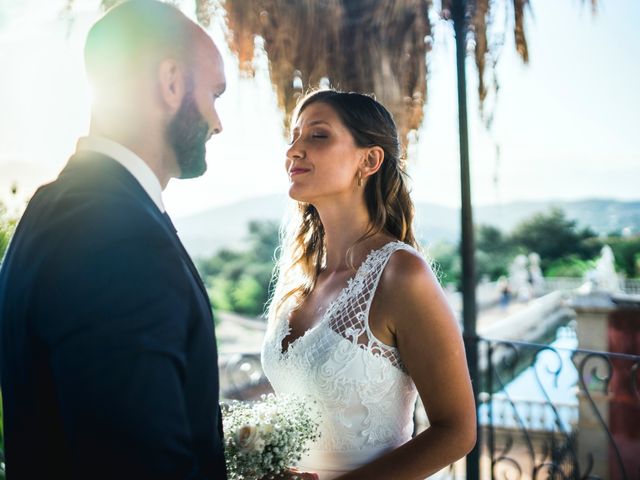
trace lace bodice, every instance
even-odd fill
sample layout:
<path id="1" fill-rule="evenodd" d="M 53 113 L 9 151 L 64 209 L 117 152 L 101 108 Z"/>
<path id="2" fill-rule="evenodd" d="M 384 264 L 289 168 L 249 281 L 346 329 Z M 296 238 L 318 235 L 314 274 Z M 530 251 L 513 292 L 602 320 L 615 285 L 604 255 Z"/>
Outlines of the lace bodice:
<path id="1" fill-rule="evenodd" d="M 398 446 L 410 439 L 413 429 L 413 413 L 417 391 L 401 360 L 398 350 L 379 341 L 370 330 L 368 319 L 370 307 L 383 271 L 391 255 L 401 249 L 416 252 L 413 248 L 399 241 L 389 243 L 368 255 L 354 276 L 327 309 L 319 322 L 302 336 L 290 343 L 286 352 L 282 352 L 282 341 L 290 332 L 288 320 L 291 307 L 284 306 L 265 337 L 262 353 L 263 369 L 277 394 L 295 394 L 308 397 L 316 402 L 320 415 L 320 439 L 311 450 L 354 452 L 359 451 L 381 451 Z"/>

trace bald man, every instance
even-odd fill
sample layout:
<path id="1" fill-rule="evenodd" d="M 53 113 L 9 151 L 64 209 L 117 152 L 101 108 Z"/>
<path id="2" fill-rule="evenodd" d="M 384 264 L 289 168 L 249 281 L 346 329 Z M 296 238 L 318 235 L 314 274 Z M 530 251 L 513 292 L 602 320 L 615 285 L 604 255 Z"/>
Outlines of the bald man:
<path id="1" fill-rule="evenodd" d="M 165 212 L 161 193 L 171 178 L 197 177 L 206 171 L 205 143 L 222 128 L 214 104 L 226 87 L 221 56 L 207 34 L 172 6 L 151 0 L 130 0 L 110 10 L 90 29 L 85 48 L 86 69 L 95 95 L 89 136 L 78 140 L 77 150 L 55 181 L 37 190 L 20 222 L 0 270 L 1 374 L 7 473 L 9 479 L 226 479 L 214 324 L 206 289 Z"/>

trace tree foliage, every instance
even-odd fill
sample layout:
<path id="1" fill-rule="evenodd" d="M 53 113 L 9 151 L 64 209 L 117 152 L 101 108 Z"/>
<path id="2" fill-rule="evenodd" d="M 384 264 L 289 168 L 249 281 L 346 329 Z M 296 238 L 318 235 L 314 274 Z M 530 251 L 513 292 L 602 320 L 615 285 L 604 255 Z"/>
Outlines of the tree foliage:
<path id="1" fill-rule="evenodd" d="M 640 275 L 640 237 L 624 237 L 620 236 L 604 239 L 598 238 L 589 228 L 580 228 L 575 221 L 567 218 L 563 211 L 557 209 L 537 214 L 522 221 L 512 232 L 504 232 L 494 226 L 480 224 L 476 229 L 476 263 L 477 279 L 485 277 L 495 281 L 499 276 L 508 274 L 509 266 L 517 254 L 537 253 L 541 256 L 543 272 L 549 276 L 575 276 L 580 277 L 594 266 L 603 244 L 607 243 L 613 248 L 616 259 L 617 268 L 629 277 Z M 262 315 L 269 297 L 276 250 L 279 244 L 278 225 L 273 222 L 254 221 L 249 223 L 247 241 L 244 249 L 222 249 L 214 255 L 198 262 L 198 267 L 208 287 L 214 309 L 233 311 L 254 316 Z M 439 243 L 429 246 L 428 253 L 433 260 L 434 269 L 441 283 L 460 286 L 460 265 L 459 246 L 451 243 Z"/>
<path id="2" fill-rule="evenodd" d="M 547 212 L 538 213 L 522 221 L 511 232 L 506 233 L 492 225 L 478 225 L 475 230 L 476 262 L 476 274 L 477 280 L 484 278 L 495 280 L 502 275 L 508 275 L 509 267 L 516 255 L 521 254 L 538 253 L 541 257 L 541 266 L 545 274 L 557 276 L 579 276 L 593 266 L 593 259 L 598 256 L 604 242 L 611 244 L 619 267 L 629 276 L 635 275 L 634 255 L 640 255 L 640 240 L 633 241 L 629 239 L 619 238 L 610 241 L 601 239 L 589 228 L 579 228 L 576 221 L 567 218 L 561 209 L 553 209 Z M 459 246 L 440 244 L 430 250 L 445 282 L 460 285 L 460 269 Z"/>
<path id="3" fill-rule="evenodd" d="M 549 265 L 545 273 L 549 277 L 564 277 L 583 278 L 589 271 L 594 269 L 596 265 L 596 261 L 594 259 L 590 260 L 585 260 L 580 258 L 576 255 L 570 255 L 556 260 Z"/>
<path id="4" fill-rule="evenodd" d="M 445 242 L 440 242 L 430 247 L 428 252 L 433 261 L 433 268 L 436 275 L 442 285 L 452 284 L 459 289 L 460 285 L 461 265 L 459 253 L 459 249 L 453 244 Z"/>
<path id="5" fill-rule="evenodd" d="M 526 251 L 538 253 L 542 260 L 541 265 L 543 270 L 556 260 L 573 254 L 582 259 L 592 258 L 598 254 L 602 246 L 600 242 L 592 240 L 598 236 L 591 229 L 587 228 L 578 229 L 576 221 L 567 218 L 561 209 L 555 208 L 546 213 L 539 213 L 517 225 L 511 235 L 512 242 L 516 245 L 522 246 Z"/>
<path id="6" fill-rule="evenodd" d="M 628 278 L 640 277 L 640 234 L 632 237 L 618 237 L 608 238 L 606 242 L 612 249 L 614 254 L 617 269 L 623 272 Z"/>
<path id="7" fill-rule="evenodd" d="M 206 283 L 212 304 L 214 309 L 232 311 L 254 316 L 259 316 L 263 314 L 265 306 L 271 293 L 270 286 L 273 273 L 275 251 L 279 242 L 279 231 L 278 226 L 275 222 L 265 221 L 251 221 L 248 226 L 248 233 L 246 249 L 222 249 L 214 255 L 198 262 L 198 268 Z"/>
<path id="8" fill-rule="evenodd" d="M 476 275 L 478 280 L 485 278 L 492 280 L 496 279 L 503 275 L 507 275 L 510 264 L 514 256 L 523 249 L 508 236 L 496 227 L 488 225 L 480 225 L 475 228 L 476 242 Z"/>
<path id="9" fill-rule="evenodd" d="M 0 200 L 0 265 L 5 253 L 16 226 L 16 219 L 9 215 L 6 207 Z"/>

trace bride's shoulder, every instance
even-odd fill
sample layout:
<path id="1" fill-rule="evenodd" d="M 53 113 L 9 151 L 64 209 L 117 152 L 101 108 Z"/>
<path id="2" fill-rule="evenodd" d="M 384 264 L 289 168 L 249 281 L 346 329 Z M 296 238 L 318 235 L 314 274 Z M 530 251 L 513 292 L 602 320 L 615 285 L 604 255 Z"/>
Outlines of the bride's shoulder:
<path id="1" fill-rule="evenodd" d="M 425 334 L 426 330 L 415 330 L 419 324 L 431 331 L 439 325 L 452 325 L 456 322 L 448 305 L 445 293 L 442 289 L 429 261 L 419 252 L 411 248 L 401 248 L 392 254 L 385 269 L 382 274 L 376 296 L 379 296 L 377 303 L 381 317 L 389 319 L 389 329 L 394 332 L 396 336 L 415 333 L 417 335 Z"/>
<path id="2" fill-rule="evenodd" d="M 404 277 L 418 277 L 426 275 L 428 276 L 433 274 L 430 262 L 421 251 L 407 244 L 397 241 L 394 245 L 390 256 L 384 271 L 383 276 L 389 277 L 395 280 Z"/>
<path id="3" fill-rule="evenodd" d="M 406 244 L 397 246 L 391 254 L 382 274 L 380 280 L 379 290 L 389 292 L 393 303 L 411 300 L 411 297 L 423 295 L 428 292 L 440 288 L 439 283 L 434 273 L 430 262 L 420 251 Z"/>

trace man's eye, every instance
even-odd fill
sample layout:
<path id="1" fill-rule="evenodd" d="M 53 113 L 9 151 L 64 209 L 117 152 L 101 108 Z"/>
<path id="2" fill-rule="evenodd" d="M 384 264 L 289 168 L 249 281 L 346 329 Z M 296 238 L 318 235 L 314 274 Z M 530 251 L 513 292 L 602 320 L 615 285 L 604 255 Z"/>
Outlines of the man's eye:
<path id="1" fill-rule="evenodd" d="M 314 133 L 313 135 L 312 133 L 312 138 L 321 138 L 319 139 L 327 138 L 327 135 L 319 133 Z"/>

